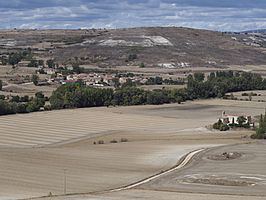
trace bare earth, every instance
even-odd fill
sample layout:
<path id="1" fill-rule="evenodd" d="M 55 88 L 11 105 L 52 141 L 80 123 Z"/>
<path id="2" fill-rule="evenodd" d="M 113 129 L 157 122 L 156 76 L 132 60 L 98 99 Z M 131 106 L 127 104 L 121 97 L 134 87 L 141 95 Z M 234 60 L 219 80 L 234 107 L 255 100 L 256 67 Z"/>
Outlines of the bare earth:
<path id="1" fill-rule="evenodd" d="M 100 192 L 130 184 L 173 167 L 182 156 L 196 149 L 216 147 L 223 145 L 250 142 L 245 136 L 252 133 L 248 131 L 234 131 L 223 133 L 207 129 L 205 126 L 214 123 L 223 111 L 245 112 L 254 116 L 264 112 L 264 103 L 258 102 L 237 102 L 222 100 L 191 101 L 181 105 L 175 104 L 156 106 L 136 106 L 130 107 L 96 108 L 44 112 L 22 115 L 2 116 L 0 122 L 0 199 L 16 199 L 45 196 L 50 192 L 54 195 L 64 195 L 64 169 L 66 170 L 67 194 Z M 176 199 L 176 197 L 184 199 L 194 199 L 197 195 L 198 199 L 239 199 L 239 196 L 213 195 L 204 195 L 153 191 L 153 187 L 143 185 L 141 190 L 131 190 L 113 193 L 80 196 L 58 197 L 58 199 L 134 199 L 138 198 L 145 199 Z M 209 161 L 208 167 L 217 168 L 217 164 L 213 161 Z M 92 144 L 102 139 L 106 144 Z M 129 142 L 121 143 L 120 138 L 127 138 Z M 109 143 L 115 139 L 120 143 Z M 243 195 L 250 195 L 247 190 Z M 253 199 L 261 199 L 265 197 L 251 198 Z M 199 190 L 190 189 L 195 193 Z M 194 166 L 193 162 L 187 167 Z M 249 199 L 247 196 L 240 199 Z M 257 160 L 259 166 L 260 164 L 261 160 Z M 179 172 L 175 177 L 181 176 Z M 186 167 L 181 173 L 186 172 Z M 221 194 L 226 193 L 221 189 Z M 265 145 L 261 145 L 262 151 Z M 200 193 L 203 188 L 199 187 Z"/>

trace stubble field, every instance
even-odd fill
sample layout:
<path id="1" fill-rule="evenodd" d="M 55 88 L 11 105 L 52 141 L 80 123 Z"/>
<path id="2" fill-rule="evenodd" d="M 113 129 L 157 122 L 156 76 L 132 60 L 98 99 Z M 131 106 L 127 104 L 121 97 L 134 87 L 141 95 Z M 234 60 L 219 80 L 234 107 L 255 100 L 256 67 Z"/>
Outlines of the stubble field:
<path id="1" fill-rule="evenodd" d="M 189 102 L 180 105 L 175 104 L 156 106 L 143 106 L 81 109 L 34 113 L 24 115 L 2 116 L 0 122 L 0 199 L 17 199 L 42 196 L 48 195 L 50 191 L 53 195 L 62 195 L 64 191 L 64 177 L 66 177 L 66 185 L 67 193 L 83 193 L 98 192 L 130 184 L 170 168 L 175 165 L 182 156 L 196 149 L 213 147 L 226 144 L 245 143 L 249 141 L 245 136 L 250 135 L 251 131 L 233 131 L 225 133 L 209 130 L 205 126 L 214 123 L 223 111 L 245 112 L 254 115 L 258 115 L 264 111 L 264 103 L 247 102 L 243 105 L 236 101 L 233 107 L 231 101 L 217 100 L 199 101 Z M 110 194 L 110 199 L 134 199 L 133 190 Z M 151 198 L 156 192 L 143 191 L 143 197 Z M 109 199 L 109 194 L 104 195 L 96 196 L 100 199 L 105 198 Z M 121 138 L 126 138 L 128 142 L 120 143 Z M 106 144 L 92 144 L 101 140 Z M 92 199 L 96 197 L 84 196 L 85 199 Z M 119 143 L 109 143 L 114 139 Z M 64 169 L 67 175 L 64 176 Z M 170 199 L 172 194 L 168 194 Z"/>

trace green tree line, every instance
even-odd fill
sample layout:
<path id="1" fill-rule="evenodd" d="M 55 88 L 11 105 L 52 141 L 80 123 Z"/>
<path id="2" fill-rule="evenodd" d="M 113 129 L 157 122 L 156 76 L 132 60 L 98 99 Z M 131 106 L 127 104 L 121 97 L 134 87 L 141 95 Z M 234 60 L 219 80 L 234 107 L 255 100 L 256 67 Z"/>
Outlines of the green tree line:
<path id="1" fill-rule="evenodd" d="M 41 107 L 43 107 L 45 104 L 45 99 L 44 95 L 40 92 L 39 92 L 35 94 L 35 97 L 31 98 L 30 98 L 27 96 L 22 97 L 14 96 L 10 101 L 6 101 L 4 98 L 0 98 L 0 115 L 4 115 L 20 113 L 27 113 L 39 111 Z"/>
<path id="2" fill-rule="evenodd" d="M 244 72 L 240 73 L 231 71 L 223 71 L 221 72 L 213 72 L 208 76 L 206 81 L 203 74 L 199 73 L 195 73 L 194 76 L 190 75 L 188 76 L 187 91 L 190 100 L 191 99 L 206 98 L 223 97 L 226 93 L 231 92 L 243 91 L 250 90 L 266 90 L 266 80 L 261 77 L 260 75 L 251 73 Z"/>
<path id="3" fill-rule="evenodd" d="M 197 73 L 188 76 L 187 84 L 187 88 L 179 89 L 159 89 L 151 91 L 146 91 L 135 86 L 135 84 L 125 84 L 124 86 L 116 88 L 115 90 L 111 89 L 104 89 L 88 87 L 81 83 L 69 84 L 63 85 L 56 89 L 50 98 L 51 109 L 77 108 L 116 105 L 135 105 L 156 104 L 173 103 L 177 102 L 180 103 L 189 100 L 204 98 L 210 98 L 221 97 L 228 92 L 233 92 L 249 90 L 262 90 L 266 89 L 266 80 L 259 75 L 250 73 L 241 73 L 229 71 L 225 72 L 221 72 L 211 73 L 207 78 L 201 73 Z M 40 104 L 40 97 L 36 96 L 36 97 L 25 103 L 9 102 L 5 102 L 5 100 L 1 100 L 1 109 L 3 110 L 0 114 L 8 114 L 12 109 L 12 113 L 38 111 L 44 104 L 42 100 Z M 21 108 L 17 109 L 19 105 Z"/>

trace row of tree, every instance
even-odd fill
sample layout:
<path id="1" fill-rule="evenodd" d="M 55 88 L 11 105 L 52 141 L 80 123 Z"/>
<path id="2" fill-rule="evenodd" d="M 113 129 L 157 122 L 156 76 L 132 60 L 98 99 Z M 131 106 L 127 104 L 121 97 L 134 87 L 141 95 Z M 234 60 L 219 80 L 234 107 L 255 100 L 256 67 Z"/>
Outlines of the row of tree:
<path id="1" fill-rule="evenodd" d="M 160 85 L 164 84 L 169 85 L 181 85 L 185 84 L 185 81 L 182 79 L 176 80 L 170 79 L 172 78 L 168 79 L 164 79 L 161 77 L 155 76 L 157 77 L 152 77 L 148 78 L 147 82 L 144 84 L 149 85 Z"/>
<path id="2" fill-rule="evenodd" d="M 14 66 L 15 65 L 19 63 L 20 61 L 25 60 L 30 60 L 32 59 L 32 55 L 30 47 L 29 49 L 23 50 L 25 51 L 18 52 L 14 52 L 9 54 L 7 58 L 5 57 L 1 57 L 1 61 L 2 65 L 6 65 L 9 64 Z"/>
<path id="3" fill-rule="evenodd" d="M 266 80 L 259 75 L 250 73 L 235 73 L 230 71 L 228 72 L 221 72 L 211 73 L 206 80 L 204 74 L 198 73 L 188 76 L 188 81 L 187 88 L 183 89 L 178 89 L 166 90 L 166 89 L 150 91 L 145 91 L 136 87 L 136 85 L 128 83 L 115 90 L 109 89 L 98 89 L 84 86 L 83 83 L 66 85 L 60 87 L 52 94 L 51 101 L 52 108 L 57 109 L 79 107 L 101 106 L 106 105 L 132 105 L 155 104 L 178 102 L 202 98 L 207 98 L 222 97 L 225 93 L 230 92 L 249 90 L 266 89 Z"/>
<path id="4" fill-rule="evenodd" d="M 44 107 L 45 103 L 45 99 L 44 95 L 40 92 L 39 92 L 34 95 L 36 96 L 31 98 L 24 96 L 26 97 L 21 97 L 19 98 L 15 97 L 10 100 L 12 101 L 7 101 L 3 98 L 0 98 L 0 115 L 4 115 L 20 113 L 27 113 L 39 111 L 41 107 Z M 25 100 L 23 103 L 22 100 Z"/>
<path id="5" fill-rule="evenodd" d="M 50 97 L 50 101 L 52 109 L 76 108 L 87 107 L 107 106 L 112 105 L 122 105 L 126 106 L 131 105 L 157 104 L 159 104 L 184 101 L 187 98 L 181 94 L 181 90 L 162 90 L 146 91 L 142 89 L 135 87 L 130 87 L 128 86 L 119 88 L 115 90 L 111 89 L 101 89 L 97 88 L 87 87 L 81 83 L 75 84 L 68 84 L 60 86 L 57 90 L 53 92 L 52 96 Z"/>
<path id="6" fill-rule="evenodd" d="M 191 99 L 206 98 L 223 97 L 226 93 L 231 92 L 243 91 L 250 90 L 266 90 L 266 80 L 261 77 L 260 75 L 251 73 L 243 72 L 241 73 L 229 71 L 225 71 L 221 72 L 212 73 L 208 76 L 206 80 L 204 74 L 200 73 L 195 73 L 194 76 L 190 75 L 188 76 L 187 91 L 190 100 Z"/>

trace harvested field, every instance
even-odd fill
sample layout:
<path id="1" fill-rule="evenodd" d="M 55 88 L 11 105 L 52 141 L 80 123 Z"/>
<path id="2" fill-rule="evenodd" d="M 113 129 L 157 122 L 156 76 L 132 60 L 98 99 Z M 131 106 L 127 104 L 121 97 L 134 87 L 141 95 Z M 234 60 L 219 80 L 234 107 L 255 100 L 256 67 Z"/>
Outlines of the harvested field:
<path id="1" fill-rule="evenodd" d="M 266 165 L 265 156 L 265 142 L 252 142 L 250 143 L 234 145 L 215 148 L 194 159 L 190 166 L 183 170 L 178 172 L 176 171 L 159 179 L 153 181 L 140 187 L 143 189 L 151 189 L 155 190 L 157 189 L 166 191 L 189 192 L 215 194 L 242 195 L 247 195 L 262 196 L 266 197 L 265 187 L 266 183 L 266 175 L 264 167 Z M 225 151 L 241 152 L 242 156 L 238 159 L 220 160 L 210 160 L 209 157 L 214 154 L 220 154 Z"/>
<path id="2" fill-rule="evenodd" d="M 227 144 L 242 143 L 249 140 L 242 137 L 252 133 L 249 131 L 232 132 L 222 133 L 206 129 L 205 126 L 215 122 L 222 111 L 231 109 L 230 104 L 219 105 L 220 101 L 215 100 L 209 101 L 211 105 L 206 105 L 205 101 L 188 102 L 180 105 L 175 104 L 156 106 L 134 106 L 130 107 L 92 108 L 33 113 L 22 115 L 4 116 L 0 117 L 0 193 L 1 199 L 15 199 L 46 195 L 50 193 L 60 195 L 64 194 L 64 169 L 66 169 L 67 193 L 82 193 L 101 191 L 115 188 L 130 184 L 173 167 L 183 155 L 196 149 L 211 147 Z M 233 107 L 237 111 L 244 110 L 256 116 L 264 110 L 260 107 L 254 108 L 249 104 Z M 105 144 L 92 144 L 102 139 Z M 127 142 L 120 142 L 121 138 L 127 138 Z M 112 139 L 119 143 L 111 143 Z M 132 198 L 129 193 L 128 199 Z"/>
<path id="3" fill-rule="evenodd" d="M 265 102 L 266 100 L 266 91 L 262 90 L 254 90 L 256 91 L 252 91 L 238 92 L 232 93 L 234 97 L 238 99 L 238 100 L 242 100 L 251 101 L 249 100 L 256 102 Z M 248 96 L 251 95 L 251 97 Z"/>
<path id="4" fill-rule="evenodd" d="M 160 200 L 164 199 L 171 200 L 224 200 L 265 200 L 265 197 L 253 196 L 246 196 L 224 195 L 203 194 L 187 193 L 180 193 L 163 191 L 143 190 L 134 189 L 134 190 L 125 191 L 116 193 L 109 193 L 101 195 L 81 195 L 64 197 L 48 198 L 41 199 L 46 200 L 51 200 L 49 199 L 56 200 L 134 200 L 138 199 L 145 200 Z"/>

